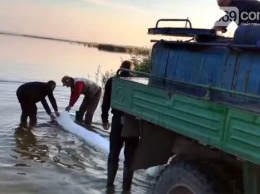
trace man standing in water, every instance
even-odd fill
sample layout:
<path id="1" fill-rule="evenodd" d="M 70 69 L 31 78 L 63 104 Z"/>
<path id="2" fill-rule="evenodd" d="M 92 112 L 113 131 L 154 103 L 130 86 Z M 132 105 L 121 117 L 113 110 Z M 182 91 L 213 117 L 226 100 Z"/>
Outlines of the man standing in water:
<path id="1" fill-rule="evenodd" d="M 18 88 L 16 93 L 18 99 L 21 106 L 22 112 L 20 120 L 20 125 L 23 126 L 27 126 L 27 118 L 29 117 L 30 121 L 29 123 L 29 127 L 31 128 L 35 126 L 37 122 L 37 108 L 36 104 L 37 102 L 41 102 L 45 110 L 53 121 L 56 117 L 52 114 L 48 104 L 45 98 L 47 95 L 50 101 L 57 117 L 59 114 L 56 101 L 53 95 L 53 92 L 57 84 L 53 81 L 51 80 L 46 83 L 47 82 L 29 82 L 22 85 Z"/>
<path id="2" fill-rule="evenodd" d="M 63 86 L 70 87 L 71 89 L 71 95 L 69 104 L 66 108 L 65 111 L 70 111 L 71 107 L 75 104 L 81 94 L 84 94 L 84 98 L 82 103 L 79 109 L 80 110 L 76 112 L 76 121 L 80 121 L 80 123 L 83 119 L 84 113 L 85 115 L 85 121 L 84 119 L 85 124 L 90 125 L 92 122 L 93 116 L 99 102 L 99 101 L 101 94 L 101 87 L 92 81 L 84 78 L 73 78 L 69 76 L 64 76 L 62 79 Z"/>
<path id="3" fill-rule="evenodd" d="M 139 136 L 127 137 L 122 137 L 122 118 L 124 115 L 124 113 L 118 110 L 112 109 L 112 113 L 113 115 L 112 119 L 112 123 L 110 135 L 110 149 L 108 158 L 107 184 L 107 189 L 113 189 L 115 177 L 118 169 L 118 165 L 120 152 L 125 143 L 125 148 L 124 153 L 125 157 L 123 175 L 123 187 L 122 185 L 124 191 L 129 191 L 131 187 L 134 173 L 131 169 L 133 157 L 139 141 Z M 104 129 L 107 130 L 109 129 L 108 115 L 111 105 L 111 99 L 112 83 L 113 77 L 110 77 L 106 83 L 102 106 L 102 116 L 101 114 Z M 126 69 L 133 70 L 134 66 L 130 61 L 123 61 L 120 67 Z M 127 71 L 122 71 L 118 76 L 127 77 L 132 77 L 131 73 Z"/>

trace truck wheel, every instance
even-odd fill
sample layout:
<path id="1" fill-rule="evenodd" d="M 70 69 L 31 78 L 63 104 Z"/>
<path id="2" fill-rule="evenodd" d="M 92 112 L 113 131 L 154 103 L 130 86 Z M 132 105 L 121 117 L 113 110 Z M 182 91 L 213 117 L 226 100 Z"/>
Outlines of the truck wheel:
<path id="1" fill-rule="evenodd" d="M 183 162 L 179 161 L 168 166 L 163 170 L 157 180 L 154 190 L 154 194 L 162 194 L 160 193 L 169 194 L 201 194 L 206 193 L 204 194 L 212 193 L 210 194 L 219 193 L 216 189 L 215 186 L 216 177 L 212 177 L 215 179 L 211 179 L 207 174 L 207 170 L 192 162 Z"/>

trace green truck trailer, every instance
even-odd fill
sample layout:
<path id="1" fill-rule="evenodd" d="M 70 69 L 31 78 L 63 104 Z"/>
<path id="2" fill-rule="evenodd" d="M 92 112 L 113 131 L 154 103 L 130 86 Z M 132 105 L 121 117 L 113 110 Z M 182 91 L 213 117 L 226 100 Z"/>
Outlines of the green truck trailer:
<path id="1" fill-rule="evenodd" d="M 134 71 L 135 77 L 127 78 L 116 76 L 113 81 L 112 98 L 112 107 L 125 112 L 123 133 L 125 136 L 140 135 L 140 142 L 133 163 L 133 169 L 144 169 L 158 165 L 164 165 L 164 169 L 160 172 L 153 189 L 154 193 L 192 194 L 211 193 L 260 193 L 260 94 L 260 26 L 241 26 L 237 28 L 233 38 L 224 38 L 217 35 L 215 31 L 208 29 L 200 29 L 192 28 L 189 20 L 162 19 L 156 22 L 155 28 L 150 28 L 147 33 L 190 38 L 186 40 L 157 40 L 153 46 L 151 57 L 151 68 L 149 74 Z M 186 24 L 186 28 L 158 27 L 159 22 L 178 22 L 183 20 Z M 118 71 L 127 71 L 123 69 Z"/>

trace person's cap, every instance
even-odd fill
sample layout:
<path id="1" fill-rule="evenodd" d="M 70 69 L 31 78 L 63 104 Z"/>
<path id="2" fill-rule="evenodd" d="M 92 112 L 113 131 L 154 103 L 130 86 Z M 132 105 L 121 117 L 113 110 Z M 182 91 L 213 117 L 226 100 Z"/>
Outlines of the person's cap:
<path id="1" fill-rule="evenodd" d="M 231 4 L 232 0 L 217 0 L 218 5 L 221 6 L 229 6 Z"/>
<path id="2" fill-rule="evenodd" d="M 64 76 L 61 80 L 61 82 L 63 83 L 63 87 L 66 83 L 69 83 L 69 81 L 71 77 L 70 77 L 66 75 L 67 76 Z"/>

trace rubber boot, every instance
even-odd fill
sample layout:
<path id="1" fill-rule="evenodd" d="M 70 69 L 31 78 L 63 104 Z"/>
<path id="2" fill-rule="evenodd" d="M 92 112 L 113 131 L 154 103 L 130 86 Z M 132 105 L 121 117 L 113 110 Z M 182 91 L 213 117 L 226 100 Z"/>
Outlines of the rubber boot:
<path id="1" fill-rule="evenodd" d="M 30 130 L 31 129 L 35 127 L 36 126 L 36 122 L 30 122 L 29 125 Z"/>
<path id="2" fill-rule="evenodd" d="M 84 123 L 87 125 L 91 125 L 93 117 L 93 114 L 87 113 L 86 112 L 85 119 Z"/>
<path id="3" fill-rule="evenodd" d="M 76 111 L 76 113 L 75 120 L 79 122 L 82 122 L 83 120 L 83 115 L 84 113 L 79 112 L 81 111 Z"/>
<path id="4" fill-rule="evenodd" d="M 20 118 L 20 125 L 18 125 L 22 128 L 25 127 L 26 129 L 27 125 L 27 116 L 22 115 Z"/>
<path id="5" fill-rule="evenodd" d="M 37 118 L 30 118 L 29 127 L 30 129 L 36 126 L 37 120 Z"/>
<path id="6" fill-rule="evenodd" d="M 124 168 L 123 173 L 123 191 L 130 191 L 132 183 L 132 182 L 134 171 L 133 171 L 128 168 Z"/>
<path id="7" fill-rule="evenodd" d="M 114 182 L 115 178 L 118 168 L 118 166 L 116 166 L 108 165 L 107 174 L 107 188 L 113 188 L 114 186 Z"/>

